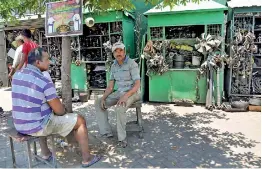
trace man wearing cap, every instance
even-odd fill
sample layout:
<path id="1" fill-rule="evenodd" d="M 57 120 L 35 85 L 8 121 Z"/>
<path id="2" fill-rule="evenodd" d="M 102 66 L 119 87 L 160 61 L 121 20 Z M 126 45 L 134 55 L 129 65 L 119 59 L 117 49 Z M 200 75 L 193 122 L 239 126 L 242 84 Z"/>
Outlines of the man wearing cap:
<path id="1" fill-rule="evenodd" d="M 97 99 L 95 103 L 96 109 L 96 113 L 98 124 L 100 130 L 100 134 L 104 137 L 108 138 L 113 136 L 110 126 L 108 122 L 108 113 L 106 109 L 112 106 L 116 105 L 115 111 L 117 118 L 117 131 L 119 143 L 121 147 L 127 147 L 126 123 L 127 121 L 126 112 L 132 104 L 140 99 L 139 89 L 140 87 L 140 76 L 138 66 L 136 62 L 125 55 L 125 46 L 122 42 L 118 42 L 113 45 L 112 50 L 115 60 L 111 67 L 110 79 L 109 84 L 102 98 Z M 113 91 L 115 83 L 117 86 L 117 91 Z"/>
<path id="2" fill-rule="evenodd" d="M 16 69 L 18 66 L 21 60 L 22 56 L 23 43 L 24 43 L 22 35 L 18 35 L 20 36 L 17 36 L 15 40 L 16 42 L 17 48 L 15 52 L 14 61 L 13 59 L 12 69 L 8 76 L 10 78 L 12 77 L 16 70 Z"/>
<path id="3" fill-rule="evenodd" d="M 48 70 L 50 62 L 49 59 L 49 54 L 41 48 L 35 48 L 28 54 L 28 65 L 24 68 L 14 74 L 12 82 L 12 115 L 15 128 L 20 133 L 38 137 L 40 137 L 40 145 L 43 159 L 49 161 L 53 158 L 52 154 L 48 148 L 45 136 L 53 134 L 58 134 L 64 137 L 66 137 L 69 133 L 74 132 L 76 139 L 80 145 L 82 153 L 82 167 L 89 167 L 100 160 L 102 156 L 96 155 L 91 155 L 88 144 L 88 133 L 85 119 L 81 116 L 74 113 L 68 113 L 66 114 L 64 106 L 59 99 L 56 93 L 56 90 L 53 83 L 46 78 L 44 76 L 42 72 Z"/>

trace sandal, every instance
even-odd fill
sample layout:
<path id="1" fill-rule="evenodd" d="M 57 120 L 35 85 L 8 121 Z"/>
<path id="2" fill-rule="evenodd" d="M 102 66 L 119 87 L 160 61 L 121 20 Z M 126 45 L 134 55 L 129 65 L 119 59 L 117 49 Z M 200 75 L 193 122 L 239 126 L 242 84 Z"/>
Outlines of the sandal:
<path id="1" fill-rule="evenodd" d="M 53 154 L 52 154 L 46 159 L 43 158 L 45 161 L 50 162 L 54 160 Z"/>
<path id="2" fill-rule="evenodd" d="M 94 164 L 101 160 L 102 157 L 99 155 L 95 155 L 93 159 L 87 164 L 83 164 L 82 162 L 82 167 L 85 168 L 89 167 Z"/>

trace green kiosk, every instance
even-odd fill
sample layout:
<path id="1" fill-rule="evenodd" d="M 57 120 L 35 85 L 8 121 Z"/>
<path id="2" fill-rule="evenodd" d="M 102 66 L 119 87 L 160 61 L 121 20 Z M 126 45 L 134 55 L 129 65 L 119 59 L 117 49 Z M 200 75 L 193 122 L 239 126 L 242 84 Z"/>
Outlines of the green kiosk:
<path id="1" fill-rule="evenodd" d="M 76 53 L 77 65 L 74 59 L 71 65 L 71 72 L 72 88 L 75 90 L 87 91 L 96 95 L 102 94 L 106 87 L 107 81 L 109 74 L 109 69 L 105 64 L 113 60 L 108 60 L 106 51 L 105 50 L 104 45 L 108 40 L 112 44 L 120 40 L 126 45 L 126 51 L 130 58 L 135 58 L 135 40 L 134 27 L 135 23 L 133 15 L 129 12 L 125 11 L 109 11 L 97 14 L 84 11 L 83 31 L 83 35 L 78 37 L 79 48 Z M 91 27 L 86 26 L 85 22 L 86 18 L 94 20 L 95 24 Z"/>
<path id="2" fill-rule="evenodd" d="M 227 7 L 219 3 L 212 1 L 200 1 L 199 4 L 189 3 L 186 6 L 182 5 L 178 5 L 170 9 L 170 7 L 166 7 L 161 9 L 155 7 L 144 13 L 148 18 L 148 31 L 147 39 L 148 41 L 164 43 L 166 40 L 174 43 L 177 47 L 175 52 L 169 49 L 165 48 L 158 54 L 165 57 L 166 59 L 172 57 L 173 62 L 169 62 L 169 66 L 167 71 L 160 75 L 151 73 L 149 76 L 149 101 L 154 102 L 172 102 L 175 100 L 190 100 L 196 103 L 206 103 L 207 85 L 206 74 L 199 77 L 198 74 L 200 65 L 205 61 L 205 57 L 198 54 L 195 50 L 196 38 L 201 36 L 202 33 L 223 37 L 225 36 L 225 20 L 226 18 L 224 13 L 227 9 Z M 220 78 L 219 85 L 214 82 L 215 90 L 219 87 L 220 95 L 223 96 L 224 84 L 224 72 L 222 67 L 219 74 Z M 224 39 L 220 46 L 223 51 L 224 49 Z M 178 51 L 179 53 L 173 54 Z"/>

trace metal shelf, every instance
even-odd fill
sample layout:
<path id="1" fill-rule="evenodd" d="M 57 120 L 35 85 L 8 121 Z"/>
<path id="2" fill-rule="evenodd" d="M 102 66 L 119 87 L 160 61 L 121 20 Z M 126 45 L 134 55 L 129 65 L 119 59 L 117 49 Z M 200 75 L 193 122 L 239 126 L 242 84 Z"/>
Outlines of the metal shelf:
<path id="1" fill-rule="evenodd" d="M 115 33 L 110 33 L 110 35 L 115 35 L 122 34 L 122 32 L 113 32 Z"/>
<path id="2" fill-rule="evenodd" d="M 254 44 L 261 44 L 261 42 L 254 42 Z"/>
<path id="3" fill-rule="evenodd" d="M 106 63 L 106 61 L 82 61 L 82 63 Z"/>
<path id="4" fill-rule="evenodd" d="M 188 68 L 190 69 L 186 68 L 185 69 L 181 69 L 177 68 L 179 69 L 173 68 L 169 69 L 171 71 L 197 71 L 199 69 L 196 68 L 191 68 L 193 69 Z"/>
<path id="5" fill-rule="evenodd" d="M 253 67 L 253 69 L 261 69 L 261 67 Z"/>
<path id="6" fill-rule="evenodd" d="M 245 94 L 230 94 L 230 96 L 236 96 L 249 97 L 261 97 L 261 95 L 255 95 L 249 94 L 251 95 Z"/>
<path id="7" fill-rule="evenodd" d="M 177 38 L 173 39 L 166 39 L 169 40 L 180 41 L 184 41 L 189 40 L 194 41 L 192 40 L 196 41 L 196 38 Z"/>
<path id="8" fill-rule="evenodd" d="M 93 91 L 105 91 L 107 89 L 103 88 L 99 88 L 92 87 L 88 88 L 89 92 L 90 90 Z"/>
<path id="9" fill-rule="evenodd" d="M 254 31 L 261 31 L 261 29 L 254 29 Z"/>
<path id="10" fill-rule="evenodd" d="M 89 37 L 96 37 L 105 36 L 103 35 L 85 35 L 87 36 L 83 35 L 88 38 Z"/>
<path id="11" fill-rule="evenodd" d="M 253 54 L 253 56 L 261 56 L 261 54 Z"/>
<path id="12" fill-rule="evenodd" d="M 101 49 L 103 47 L 81 47 L 81 49 Z"/>

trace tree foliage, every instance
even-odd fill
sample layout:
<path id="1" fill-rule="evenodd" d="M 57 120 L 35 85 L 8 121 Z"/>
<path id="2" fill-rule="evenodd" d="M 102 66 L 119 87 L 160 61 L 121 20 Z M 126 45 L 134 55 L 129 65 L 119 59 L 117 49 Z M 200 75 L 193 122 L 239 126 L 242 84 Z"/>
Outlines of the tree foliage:
<path id="1" fill-rule="evenodd" d="M 0 0 L 0 16 L 6 21 L 10 21 L 18 19 L 16 18 L 22 16 L 28 11 L 35 14 L 43 14 L 45 10 L 45 3 L 48 2 L 59 1 L 57 0 Z M 101 12 L 109 9 L 116 10 L 131 10 L 135 8 L 135 7 L 132 2 L 135 1 L 133 0 L 83 0 L 83 3 L 86 8 L 90 11 L 95 12 Z M 143 1 L 147 4 L 156 5 L 161 8 L 162 7 L 168 6 L 172 7 L 178 4 L 185 4 L 190 1 L 190 0 L 134 0 L 136 1 Z M 195 2 L 199 2 L 201 0 L 191 0 L 191 1 Z M 160 2 L 164 2 L 160 4 Z"/>

